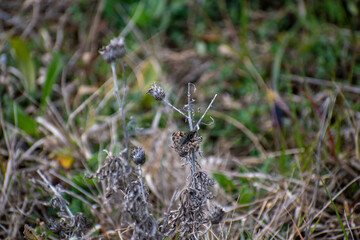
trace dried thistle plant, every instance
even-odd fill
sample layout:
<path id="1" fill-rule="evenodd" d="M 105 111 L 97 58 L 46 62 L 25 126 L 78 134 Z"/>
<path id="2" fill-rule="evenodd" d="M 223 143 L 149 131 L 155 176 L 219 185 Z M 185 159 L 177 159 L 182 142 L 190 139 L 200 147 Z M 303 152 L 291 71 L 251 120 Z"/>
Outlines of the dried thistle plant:
<path id="1" fill-rule="evenodd" d="M 121 112 L 124 131 L 124 135 L 125 149 L 119 154 L 115 156 L 109 152 L 104 162 L 94 174 L 90 174 L 88 178 L 96 178 L 105 183 L 106 189 L 106 197 L 111 197 L 114 192 L 120 191 L 125 194 L 123 201 L 120 205 L 121 216 L 130 215 L 130 223 L 133 227 L 132 239 L 161 239 L 161 235 L 159 234 L 157 222 L 149 211 L 147 200 L 148 192 L 143 183 L 141 166 L 145 163 L 146 159 L 145 151 L 140 147 L 135 147 L 131 153 L 132 159 L 137 169 L 130 164 L 129 143 L 128 125 L 126 121 L 125 103 L 126 99 L 126 91 L 127 85 L 125 76 L 124 65 L 122 59 L 125 55 L 124 39 L 120 38 L 116 38 L 111 41 L 109 45 L 103 48 L 100 52 L 111 66 L 114 81 L 115 93 Z M 121 100 L 117 82 L 116 69 L 116 59 L 120 59 L 123 74 L 124 86 L 124 92 Z M 158 95 L 158 89 L 154 88 L 154 92 Z M 129 224 L 127 222 L 123 224 Z"/>
<path id="2" fill-rule="evenodd" d="M 104 182 L 106 187 L 105 191 L 105 195 L 108 199 L 114 192 L 116 192 L 120 189 L 124 189 L 127 185 L 130 180 L 130 174 L 134 171 L 128 160 L 127 161 L 123 153 L 118 156 L 113 156 L 112 153 L 107 152 L 107 156 L 103 164 L 98 168 L 97 172 L 86 177 L 91 179 L 96 178 Z"/>
<path id="3" fill-rule="evenodd" d="M 180 131 L 172 133 L 172 140 L 173 144 L 171 147 L 178 153 L 180 157 L 186 159 L 186 163 L 191 164 L 190 180 L 185 189 L 182 190 L 179 195 L 179 205 L 177 209 L 169 212 L 163 223 L 160 227 L 162 233 L 166 236 L 171 238 L 178 234 L 179 239 L 198 239 L 203 235 L 211 228 L 212 224 L 216 224 L 220 222 L 224 214 L 223 210 L 211 202 L 214 196 L 212 191 L 212 187 L 215 182 L 209 177 L 207 173 L 201 170 L 201 167 L 197 160 L 197 155 L 201 156 L 199 149 L 203 138 L 198 133 L 203 120 L 208 111 L 212 105 L 217 95 L 214 96 L 207 108 L 197 122 L 194 121 L 195 112 L 192 106 L 194 102 L 191 98 L 191 89 L 192 85 L 188 83 L 188 102 L 184 109 L 188 110 L 186 113 L 177 108 L 165 99 L 165 93 L 162 88 L 154 84 L 147 93 L 154 97 L 154 100 L 161 101 L 179 113 L 184 116 L 189 125 L 190 132 Z"/>
<path id="4" fill-rule="evenodd" d="M 200 144 L 202 141 L 202 136 L 196 137 L 196 131 L 193 131 L 189 133 L 182 131 L 177 131 L 172 134 L 172 140 L 173 144 L 171 147 L 178 153 L 180 157 L 186 158 L 189 154 L 193 152 L 197 152 L 199 153 Z"/>

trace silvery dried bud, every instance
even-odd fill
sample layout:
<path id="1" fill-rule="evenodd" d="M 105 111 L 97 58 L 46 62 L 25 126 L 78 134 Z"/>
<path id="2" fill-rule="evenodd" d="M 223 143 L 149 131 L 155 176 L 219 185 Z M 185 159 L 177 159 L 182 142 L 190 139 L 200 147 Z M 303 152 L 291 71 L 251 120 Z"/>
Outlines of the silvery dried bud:
<path id="1" fill-rule="evenodd" d="M 158 101 L 162 101 L 165 97 L 165 93 L 163 89 L 162 88 L 157 86 L 155 82 L 154 84 L 147 92 L 147 94 L 150 94 L 154 99 Z"/>
<path id="2" fill-rule="evenodd" d="M 132 151 L 132 157 L 135 163 L 135 164 L 139 165 L 139 164 L 141 165 L 145 163 L 146 159 L 145 153 L 143 149 L 144 148 L 138 147 L 136 148 Z"/>
<path id="3" fill-rule="evenodd" d="M 111 40 L 109 45 L 106 46 L 99 50 L 99 53 L 103 56 L 105 60 L 109 63 L 116 61 L 116 59 L 120 59 L 124 57 L 126 53 L 126 51 L 123 37 L 119 37 Z"/>

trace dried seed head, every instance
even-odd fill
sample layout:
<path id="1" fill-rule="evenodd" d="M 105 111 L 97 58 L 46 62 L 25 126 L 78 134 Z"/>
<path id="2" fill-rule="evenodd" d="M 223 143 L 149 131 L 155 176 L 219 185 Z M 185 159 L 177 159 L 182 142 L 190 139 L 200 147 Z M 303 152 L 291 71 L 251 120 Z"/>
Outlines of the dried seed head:
<path id="1" fill-rule="evenodd" d="M 117 37 L 119 38 L 115 38 L 110 41 L 110 44 L 100 49 L 99 52 L 104 58 L 108 63 L 110 63 L 116 61 L 116 59 L 120 59 L 124 57 L 126 53 L 126 51 L 123 37 Z"/>
<path id="2" fill-rule="evenodd" d="M 202 137 L 196 137 L 196 131 L 193 131 L 189 133 L 182 131 L 177 131 L 172 134 L 172 136 L 173 146 L 171 146 L 179 155 L 181 157 L 186 157 L 191 151 L 195 151 L 195 152 L 199 151 L 200 144 L 202 141 Z"/>
<path id="3" fill-rule="evenodd" d="M 138 147 L 136 148 L 132 151 L 132 156 L 135 163 L 135 164 L 140 165 L 138 164 L 143 165 L 145 163 L 146 159 L 145 153 L 143 149 L 144 148 Z"/>
<path id="4" fill-rule="evenodd" d="M 158 101 L 162 101 L 165 97 L 165 93 L 163 89 L 162 88 L 157 86 L 155 82 L 154 84 L 147 92 L 147 94 L 150 94 L 154 99 Z"/>

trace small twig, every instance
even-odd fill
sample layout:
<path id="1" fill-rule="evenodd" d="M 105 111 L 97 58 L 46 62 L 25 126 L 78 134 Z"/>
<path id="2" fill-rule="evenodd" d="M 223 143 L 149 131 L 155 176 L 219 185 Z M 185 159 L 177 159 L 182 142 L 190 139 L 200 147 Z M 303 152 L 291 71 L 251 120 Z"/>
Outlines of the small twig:
<path id="1" fill-rule="evenodd" d="M 163 102 L 173 109 L 178 112 L 188 120 L 189 120 L 187 115 L 177 108 L 170 103 L 165 99 L 163 99 Z"/>
<path id="2" fill-rule="evenodd" d="M 202 120 L 205 116 L 209 110 L 212 105 L 214 101 L 217 96 L 217 94 L 215 94 L 215 96 L 213 98 L 205 111 L 195 126 L 194 129 L 198 129 L 199 128 L 199 124 L 200 124 Z"/>

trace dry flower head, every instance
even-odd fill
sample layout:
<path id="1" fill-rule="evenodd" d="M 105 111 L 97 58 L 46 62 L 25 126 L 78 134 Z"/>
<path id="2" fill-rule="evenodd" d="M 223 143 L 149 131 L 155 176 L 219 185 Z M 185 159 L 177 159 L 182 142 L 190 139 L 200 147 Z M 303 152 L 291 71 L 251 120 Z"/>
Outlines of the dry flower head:
<path id="1" fill-rule="evenodd" d="M 126 53 L 126 51 L 123 37 L 117 37 L 119 38 L 115 38 L 110 41 L 110 44 L 104 47 L 99 50 L 100 53 L 108 63 L 110 63 L 116 61 L 116 59 L 120 59 L 124 57 Z"/>
<path id="2" fill-rule="evenodd" d="M 160 87 L 156 85 L 156 84 L 155 82 L 153 86 L 151 86 L 151 87 L 147 92 L 147 94 L 151 95 L 156 101 L 161 101 L 165 98 L 165 94 L 164 90 Z"/>
<path id="3" fill-rule="evenodd" d="M 189 132 L 189 133 L 182 131 L 177 131 L 172 134 L 172 136 L 173 146 L 171 146 L 179 155 L 181 157 L 186 157 L 189 153 L 193 151 L 198 152 L 199 150 L 200 144 L 202 141 L 202 137 L 196 137 L 196 131 Z"/>

